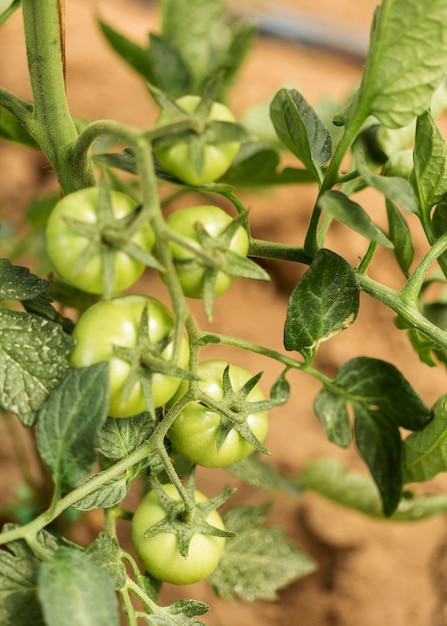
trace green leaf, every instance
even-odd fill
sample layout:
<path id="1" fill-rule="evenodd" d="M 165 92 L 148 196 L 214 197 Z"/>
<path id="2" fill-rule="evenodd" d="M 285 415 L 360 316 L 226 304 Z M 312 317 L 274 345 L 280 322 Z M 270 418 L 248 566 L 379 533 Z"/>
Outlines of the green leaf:
<path id="1" fill-rule="evenodd" d="M 85 626 L 119 626 L 118 606 L 112 580 L 106 572 L 92 561 L 86 553 L 76 549 L 62 547 L 54 555 L 52 559 L 42 563 L 38 577 L 38 593 L 47 626 L 71 626 L 75 624 Z"/>
<path id="2" fill-rule="evenodd" d="M 126 571 L 120 557 L 121 551 L 119 543 L 117 539 L 110 536 L 107 532 L 102 531 L 95 540 L 88 548 L 86 552 L 92 562 L 102 569 L 106 571 L 114 582 L 114 589 L 120 589 L 126 584 Z"/>
<path id="3" fill-rule="evenodd" d="M 0 258 L 0 300 L 24 300 L 33 298 L 37 296 L 45 290 L 49 284 L 49 282 L 31 273 L 27 267 L 13 265 L 8 259 Z"/>
<path id="4" fill-rule="evenodd" d="M 61 326 L 30 314 L 0 309 L 0 406 L 6 411 L 16 414 L 25 426 L 30 426 L 35 422 L 37 413 L 49 394 L 65 375 L 69 367 L 66 358 L 73 347 L 73 340 L 63 332 Z"/>
<path id="5" fill-rule="evenodd" d="M 107 417 L 109 380 L 107 363 L 100 363 L 84 368 L 72 369 L 57 388 L 52 393 L 40 412 L 37 428 L 37 446 L 41 457 L 51 472 L 55 483 L 62 491 L 78 486 L 91 470 L 96 458 L 96 438 Z"/>
<path id="6" fill-rule="evenodd" d="M 227 510 L 223 517 L 227 530 L 239 533 L 236 537 L 227 539 L 225 550 L 219 566 L 209 578 L 217 594 L 231 601 L 238 596 L 241 600 L 251 602 L 257 599 L 274 600 L 278 598 L 278 591 L 298 579 L 314 571 L 315 567 L 313 560 L 288 541 L 280 529 L 261 527 L 252 523 L 251 519 L 253 515 L 257 518 L 256 508 L 244 507 L 242 511 L 235 509 Z"/>
<path id="7" fill-rule="evenodd" d="M 23 539 L 7 543 L 6 550 L 0 550 L 0 623 L 4 626 L 44 626 L 45 624 L 37 595 L 37 578 L 40 565 L 40 559 Z M 38 532 L 36 538 L 39 549 L 49 555 L 59 548 L 53 535 L 43 530 Z M 19 525 L 5 524 L 3 528 L 4 532 L 12 530 Z"/>
<path id="8" fill-rule="evenodd" d="M 306 183 L 314 182 L 315 178 L 308 170 L 288 167 L 278 171 L 280 160 L 278 152 L 261 144 L 256 144 L 244 143 L 230 168 L 223 177 L 223 181 L 235 186 L 254 187 L 260 187 L 284 184 Z"/>
<path id="9" fill-rule="evenodd" d="M 360 101 L 385 127 L 396 128 L 404 126 L 428 109 L 432 95 L 447 73 L 447 40 L 444 26 L 447 20 L 447 6 L 444 0 L 385 0 L 376 11 L 371 32 L 370 47 L 365 66 L 360 91 Z"/>
<path id="10" fill-rule="evenodd" d="M 408 180 L 397 176 L 386 176 L 375 174 L 365 168 L 361 168 L 360 172 L 362 177 L 369 186 L 378 190 L 389 200 L 399 204 L 406 212 L 418 214 L 419 210 L 419 204 L 413 188 Z"/>
<path id="11" fill-rule="evenodd" d="M 366 357 L 359 357 L 350 360 L 340 367 L 331 385 L 331 391 L 336 395 L 338 386 L 340 398 L 351 404 L 355 415 L 354 427 L 356 443 L 362 456 L 368 465 L 381 494 L 385 515 L 390 516 L 398 505 L 401 496 L 403 480 L 402 475 L 402 445 L 399 430 L 399 426 L 411 430 L 422 429 L 431 420 L 431 412 L 404 377 L 392 364 L 379 360 Z M 341 400 L 337 407 L 340 412 Z"/>
<path id="12" fill-rule="evenodd" d="M 430 113 L 426 113 L 418 118 L 416 128 L 415 145 L 413 155 L 414 167 L 411 181 L 418 197 L 422 214 L 428 216 L 432 207 L 443 199 L 447 192 L 447 148 L 443 137 Z"/>
<path id="13" fill-rule="evenodd" d="M 414 248 L 410 231 L 406 221 L 398 209 L 392 201 L 387 200 L 386 205 L 389 228 L 389 238 L 394 246 L 394 254 L 404 274 L 408 275 L 414 256 Z"/>
<path id="14" fill-rule="evenodd" d="M 372 222 L 369 216 L 359 204 L 353 201 L 340 191 L 329 190 L 321 195 L 318 201 L 318 205 L 328 213 L 331 217 L 344 224 L 356 232 L 386 248 L 393 249 L 393 244 L 383 232 L 383 231 Z"/>
<path id="15" fill-rule="evenodd" d="M 205 626 L 205 623 L 194 618 L 195 616 L 204 614 L 209 611 L 209 606 L 202 602 L 187 599 L 177 601 L 166 607 L 158 607 L 156 614 L 149 615 L 145 618 L 150 626 Z"/>
<path id="16" fill-rule="evenodd" d="M 384 513 L 388 516 L 395 511 L 401 498 L 403 479 L 402 475 L 403 457 L 403 449 L 399 431 L 389 419 L 387 415 L 383 414 L 380 410 L 370 410 L 357 402 L 354 409 L 355 413 L 354 431 L 357 447 L 368 466 L 381 495 Z"/>
<path id="17" fill-rule="evenodd" d="M 288 480 L 285 476 L 283 476 L 273 467 L 263 462 L 257 454 L 252 454 L 244 459 L 236 463 L 227 466 L 226 470 L 241 480 L 250 485 L 270 492 L 281 491 L 290 495 L 296 496 L 301 493 L 301 488 L 293 482 Z"/>
<path id="18" fill-rule="evenodd" d="M 187 65 L 194 80 L 194 86 L 202 85 L 215 69 L 213 61 L 219 42 L 212 39 L 215 25 L 219 24 L 224 4 L 223 0 L 215 0 L 211 2 L 207 0 L 188 0 L 188 4 L 181 0 L 162 0 L 161 4 L 162 24 L 162 36 L 178 50 Z"/>
<path id="19" fill-rule="evenodd" d="M 308 170 L 314 174 L 316 180 L 320 179 L 322 166 L 329 161 L 332 155 L 332 140 L 328 131 L 312 108 L 296 90 L 281 89 L 276 95 L 271 104 L 271 118 L 277 134 L 279 138 L 290 151 L 305 165 Z"/>
<path id="20" fill-rule="evenodd" d="M 97 509 L 104 509 L 109 508 L 118 504 L 123 500 L 127 493 L 127 480 L 126 476 L 118 476 L 104 483 L 101 487 L 97 488 L 89 494 L 76 502 L 72 505 L 74 509 L 81 511 L 87 511 Z M 91 481 L 93 477 L 86 478 L 85 484 Z"/>
<path id="21" fill-rule="evenodd" d="M 133 69 L 149 82 L 154 82 L 155 78 L 149 56 L 148 51 L 118 32 L 104 21 L 98 20 L 99 27 L 108 42 L 116 53 Z"/>
<path id="22" fill-rule="evenodd" d="M 345 507 L 356 510 L 372 518 L 384 519 L 397 522 L 422 520 L 441 513 L 447 511 L 447 496 L 439 495 L 416 497 L 409 493 L 405 492 L 395 512 L 385 519 L 382 512 L 382 505 L 377 487 L 371 478 L 358 472 L 347 472 L 343 467 L 340 461 L 335 459 L 324 459 L 312 463 L 306 467 L 299 479 L 300 484 L 339 505 Z"/>
<path id="23" fill-rule="evenodd" d="M 155 428 L 155 424 L 150 418 L 149 413 L 143 413 L 126 419 L 109 417 L 104 425 L 99 432 L 98 436 L 97 447 L 99 452 L 108 458 L 115 459 L 119 459 L 123 458 L 129 454 L 150 437 Z"/>
<path id="24" fill-rule="evenodd" d="M 313 358 L 320 344 L 341 331 L 353 323 L 357 315 L 359 304 L 359 288 L 354 271 L 344 259 L 331 251 L 322 249 L 317 255 L 293 291 L 290 297 L 284 331 L 284 345 L 287 350 L 298 350 L 307 361 Z"/>
<path id="25" fill-rule="evenodd" d="M 314 407 L 316 414 L 324 428 L 327 436 L 330 441 L 341 447 L 348 447 L 352 441 L 352 431 L 346 404 L 346 400 L 344 396 L 327 387 L 324 387 L 316 396 L 314 402 Z"/>
<path id="26" fill-rule="evenodd" d="M 179 97 L 190 92 L 191 86 L 191 77 L 188 67 L 180 53 L 172 44 L 170 40 L 162 36 L 151 33 L 148 54 L 154 78 L 152 83 L 175 98 Z"/>
<path id="27" fill-rule="evenodd" d="M 38 148 L 38 145 L 34 138 L 27 132 L 16 116 L 0 105 L 0 138 L 27 146 L 33 148 Z M 0 16 L 0 23 L 3 16 Z"/>
<path id="28" fill-rule="evenodd" d="M 404 477 L 406 482 L 415 482 L 428 481 L 439 473 L 447 471 L 447 396 L 442 396 L 435 405 L 433 411 L 433 419 L 419 432 L 410 434 L 405 440 L 404 445 L 405 473 Z"/>

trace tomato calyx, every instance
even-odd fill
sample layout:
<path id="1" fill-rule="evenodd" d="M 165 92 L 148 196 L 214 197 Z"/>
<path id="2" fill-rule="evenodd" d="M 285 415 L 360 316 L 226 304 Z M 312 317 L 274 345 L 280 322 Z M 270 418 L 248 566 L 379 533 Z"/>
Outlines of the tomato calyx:
<path id="1" fill-rule="evenodd" d="M 124 400 L 128 399 L 136 384 L 140 383 L 149 414 L 155 421 L 155 407 L 153 397 L 152 379 L 155 372 L 183 379 L 195 379 L 194 375 L 189 371 L 177 366 L 173 359 L 165 360 L 162 355 L 173 351 L 173 331 L 154 343 L 150 338 L 148 321 L 149 317 L 148 306 L 145 306 L 140 319 L 135 346 L 128 347 L 113 345 L 113 354 L 130 365 L 130 371 L 123 388 L 123 396 Z"/>
<path id="2" fill-rule="evenodd" d="M 247 417 L 255 413 L 265 411 L 276 405 L 275 400 L 266 400 L 254 402 L 246 399 L 257 384 L 262 375 L 262 371 L 250 378 L 238 391 L 234 391 L 230 378 L 230 366 L 227 365 L 223 373 L 222 383 L 223 389 L 223 396 L 221 400 L 217 401 L 200 391 L 198 399 L 200 403 L 215 411 L 221 415 L 221 420 L 216 438 L 216 444 L 217 450 L 220 450 L 226 439 L 233 429 L 251 446 L 258 451 L 265 454 L 270 455 L 270 451 L 260 442 L 251 429 L 247 421 Z"/>
<path id="3" fill-rule="evenodd" d="M 151 481 L 151 486 L 166 513 L 163 519 L 146 529 L 144 533 L 144 538 L 151 538 L 161 533 L 171 533 L 176 536 L 179 552 L 184 558 L 188 556 L 190 543 L 194 535 L 198 534 L 222 537 L 234 537 L 235 533 L 218 528 L 210 524 L 206 521 L 210 513 L 220 507 L 237 489 L 225 489 L 221 494 L 204 502 L 195 502 L 194 498 L 195 488 L 193 471 L 186 485 L 186 491 L 189 497 L 194 504 L 192 511 L 187 511 L 183 500 L 174 499 L 163 489 L 160 482 L 154 477 Z"/>

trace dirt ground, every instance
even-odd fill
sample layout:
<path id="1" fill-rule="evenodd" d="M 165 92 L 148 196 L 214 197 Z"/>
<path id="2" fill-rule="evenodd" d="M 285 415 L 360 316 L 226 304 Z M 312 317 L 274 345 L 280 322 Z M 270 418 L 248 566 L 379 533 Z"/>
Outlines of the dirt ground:
<path id="1" fill-rule="evenodd" d="M 216 599 L 206 582 L 181 589 L 167 585 L 161 594 L 164 603 L 182 597 L 193 597 L 212 604 L 212 611 L 202 619 L 210 626 L 378 626 L 447 626 L 447 560 L 446 515 L 413 524 L 394 524 L 376 521 L 339 508 L 309 493 L 297 499 L 275 495 L 269 523 L 281 526 L 289 537 L 318 561 L 318 571 L 281 592 L 277 603 L 230 604 Z M 92 119 L 107 117 L 142 127 L 154 120 L 155 112 L 143 84 L 116 58 L 102 39 L 95 24 L 95 12 L 139 42 L 144 42 L 148 30 L 157 24 L 156 14 L 146 3 L 135 0 L 67 0 L 67 90 L 72 113 Z M 355 86 L 361 74 L 361 60 L 293 42 L 259 36 L 234 88 L 231 104 L 239 117 L 251 106 L 272 97 L 282 86 L 296 87 L 312 104 L 329 95 L 340 100 Z M 363 296 L 357 323 L 322 348 L 317 364 L 330 375 L 347 359 L 360 355 L 381 358 L 397 365 L 429 405 L 445 390 L 445 371 L 435 371 L 419 363 L 403 334 L 393 329 L 392 315 L 381 305 Z M 282 351 L 282 331 L 288 295 L 304 269 L 283 263 L 271 263 L 272 284 L 265 286 L 239 280 L 217 303 L 213 328 L 219 332 L 239 336 Z M 319 385 L 298 372 L 290 380 L 294 384 L 291 400 L 285 407 L 272 412 L 271 427 L 267 444 L 272 452 L 271 463 L 290 475 L 297 475 L 308 462 L 331 456 L 340 458 L 347 467 L 365 471 L 354 448 L 342 451 L 327 442 L 311 407 Z M 292 186 L 272 192 L 243 192 L 239 195 L 250 208 L 253 235 L 291 243 L 301 243 L 316 190 L 309 187 Z M 32 152 L 0 142 L 0 211 L 10 214 L 20 210 L 37 190 L 54 188 L 54 179 Z M 347 28 L 366 39 L 376 0 L 319 0 L 283 0 L 283 5 L 316 13 L 336 32 Z M 22 97 L 30 97 L 18 14 L 2 30 L 0 41 L 0 82 Z M 11 441 L 6 434 L 0 438 L 0 490 L 2 502 L 12 498 L 17 469 L 10 450 Z M 329 244 L 352 262 L 365 251 L 365 242 L 339 227 L 330 231 Z M 254 372 L 263 369 L 266 389 L 278 372 L 277 366 L 249 353 L 231 352 L 231 358 Z M 370 274 L 395 288 L 400 280 L 389 252 L 380 252 Z M 198 486 L 211 496 L 223 485 L 234 484 L 225 473 L 215 470 L 200 473 Z M 241 484 L 233 502 L 260 503 L 266 496 Z M 162 285 L 150 275 L 144 281 L 155 297 L 166 298 Z M 364 199 L 380 223 L 384 209 L 372 194 Z M 88 516 L 88 530 L 94 536 L 102 520 L 95 514 Z M 193 304 L 202 327 L 208 327 L 199 304 Z M 432 493 L 447 486 L 441 478 L 428 487 Z"/>

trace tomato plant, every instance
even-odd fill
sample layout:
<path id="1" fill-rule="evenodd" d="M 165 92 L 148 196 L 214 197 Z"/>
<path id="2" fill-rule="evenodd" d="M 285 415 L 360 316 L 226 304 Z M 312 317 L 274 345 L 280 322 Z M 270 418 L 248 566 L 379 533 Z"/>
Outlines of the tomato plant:
<path id="1" fill-rule="evenodd" d="M 247 440 L 254 435 L 260 444 L 264 442 L 268 431 L 268 413 L 264 410 L 257 410 L 255 403 L 261 403 L 266 399 L 258 384 L 241 394 L 239 392 L 253 376 L 247 370 L 233 364 L 229 365 L 223 360 L 204 361 L 199 365 L 198 372 L 200 389 L 214 400 L 213 409 L 206 405 L 205 400 L 188 403 L 177 416 L 168 433 L 174 449 L 194 463 L 207 467 L 223 467 L 239 461 L 256 450 Z M 224 372 L 228 366 L 229 389 L 225 389 Z M 231 421 L 231 412 L 233 412 L 237 421 Z M 222 407 L 222 413 L 215 407 Z M 224 408 L 229 410 L 224 415 Z M 242 415 L 244 420 L 240 421 Z"/>
<path id="2" fill-rule="evenodd" d="M 155 491 L 151 491 L 143 498 L 133 516 L 132 523 L 132 540 L 137 554 L 148 573 L 160 580 L 180 585 L 193 583 L 209 576 L 217 567 L 225 547 L 225 537 L 193 531 L 183 555 L 180 550 L 178 534 L 189 525 L 182 518 L 182 505 L 178 506 L 180 498 L 178 491 L 172 484 L 166 484 L 162 488 L 171 500 L 163 504 Z M 213 510 L 205 516 L 205 522 L 211 526 L 220 530 L 226 530 L 221 517 L 217 511 Z M 195 489 L 194 496 L 196 504 L 209 502 L 208 497 Z M 161 520 L 166 520 L 167 531 L 160 527 L 158 533 L 147 536 Z"/>
<path id="3" fill-rule="evenodd" d="M 129 288 L 139 279 L 145 268 L 145 264 L 119 248 L 118 241 L 113 245 L 111 237 L 119 238 L 119 231 L 113 231 L 113 227 L 136 212 L 136 204 L 131 198 L 118 191 L 111 191 L 109 200 L 110 204 L 101 211 L 98 187 L 91 187 L 70 193 L 57 203 L 48 221 L 46 232 L 46 246 L 48 255 L 59 275 L 70 284 L 88 293 L 103 294 L 106 290 L 105 276 L 106 268 L 105 255 L 111 255 L 111 292 L 118 292 Z M 131 236 L 130 242 L 150 252 L 156 239 L 148 223 Z M 109 241 L 105 238 L 109 232 Z"/>
<path id="4" fill-rule="evenodd" d="M 156 150 L 156 155 L 159 162 L 166 171 L 187 184 L 198 186 L 218 180 L 230 167 L 240 148 L 240 143 L 236 141 L 225 141 L 217 143 L 212 142 L 199 146 L 198 168 L 192 155 L 194 148 L 194 141 L 179 141 L 178 143 Z M 232 122 L 236 121 L 231 111 L 224 105 L 218 102 L 213 102 L 211 106 L 205 121 Z M 191 95 L 184 95 L 176 101 L 177 106 L 184 112 L 192 114 L 196 112 L 201 101 L 199 96 Z M 161 126 L 177 120 L 171 111 L 165 110 L 160 113 L 157 124 Z"/>
<path id="5" fill-rule="evenodd" d="M 235 277 L 225 272 L 225 253 L 229 250 L 243 257 L 247 256 L 249 245 L 249 238 L 243 227 L 239 225 L 234 232 L 225 237 L 221 236 L 233 221 L 231 217 L 219 207 L 206 205 L 180 209 L 170 214 L 166 219 L 166 223 L 173 234 L 185 241 L 186 245 L 179 244 L 177 239 L 170 242 L 170 247 L 179 280 L 185 295 L 194 298 L 203 298 L 205 282 L 208 277 L 212 282 L 213 291 L 216 296 L 220 295 L 228 289 Z"/>
<path id="6" fill-rule="evenodd" d="M 71 363 L 79 368 L 104 361 L 109 362 L 110 397 L 109 414 L 114 417 L 128 417 L 163 405 L 174 395 L 180 383 L 180 378 L 171 375 L 166 371 L 156 371 L 173 357 L 174 347 L 171 335 L 174 326 L 172 316 L 162 303 L 149 296 L 128 295 L 99 302 L 86 311 L 76 325 L 72 335 L 76 343 L 75 347 L 70 356 Z M 188 363 L 189 351 L 187 340 L 182 337 L 179 353 L 175 366 L 186 367 Z M 145 328 L 141 328 L 143 319 Z M 145 321 L 143 313 L 148 316 Z"/>
<path id="7" fill-rule="evenodd" d="M 101 31 L 112 48 L 140 76 L 161 113 L 141 128 L 112 119 L 85 120 L 72 114 L 66 82 L 64 9 L 62 0 L 16 0 L 0 4 L 0 26 L 18 10 L 22 13 L 31 101 L 0 85 L 0 137 L 37 152 L 49 170 L 60 201 L 38 195 L 25 207 L 21 188 L 14 193 L 14 218 L 3 217 L 0 269 L 0 405 L 25 486 L 7 509 L 0 537 L 0 623 L 13 626 L 46 625 L 193 624 L 210 607 L 186 597 L 162 607 L 159 591 L 163 581 L 184 584 L 207 578 L 217 595 L 231 601 L 276 600 L 279 590 L 315 570 L 317 564 L 279 528 L 268 526 L 268 503 L 252 506 L 242 496 L 253 488 L 267 491 L 269 501 L 284 492 L 294 507 L 305 490 L 387 524 L 422 519 L 447 511 L 447 496 L 424 485 L 447 471 L 445 448 L 446 397 L 411 368 L 443 368 L 447 362 L 447 175 L 447 149 L 439 117 L 447 108 L 447 5 L 446 1 L 383 0 L 375 13 L 361 79 L 349 99 L 312 106 L 296 88 L 283 88 L 236 120 L 228 107 L 232 89 L 246 86 L 235 78 L 256 30 L 224 10 L 220 2 L 160 0 L 160 32 L 151 32 L 147 46 L 140 46 L 100 19 Z M 381 317 L 367 327 L 368 336 L 406 342 L 406 376 L 400 371 L 397 351 L 386 361 L 379 340 L 372 351 L 352 340 L 348 328 L 362 324 L 363 293 L 391 313 L 393 324 Z M 341 448 L 337 460 L 308 460 L 310 453 L 280 420 L 289 411 L 298 429 L 300 413 L 315 413 L 323 440 Z M 212 318 L 214 299 L 238 277 L 267 281 L 282 262 L 296 269 L 294 283 L 249 290 Z M 84 523 L 83 512 L 103 510 L 103 530 L 78 546 L 70 525 Z M 286 216 L 274 191 L 294 200 L 285 222 L 297 231 L 268 230 Z M 338 348 L 328 361 L 324 345 L 343 332 L 351 358 Z M 266 462 L 264 442 L 274 414 L 280 441 L 273 439 L 271 462 Z M 261 192 L 268 201 L 268 229 L 253 221 Z M 269 393 L 260 391 L 260 377 L 239 366 L 244 355 L 264 373 Z M 343 451 L 351 446 L 364 464 L 363 473 L 351 470 Z M 265 331 L 282 310 L 281 347 Z M 221 516 L 216 511 L 242 482 L 247 485 L 237 506 L 230 501 Z M 301 380 L 319 384 L 310 406 Z M 217 495 L 205 497 L 195 483 L 204 480 Z M 17 419 L 32 442 L 14 435 Z M 201 321 L 202 309 L 187 298 L 202 298 L 207 320 Z M 49 257 L 61 280 L 40 261 Z M 368 189 L 376 200 L 362 204 Z"/>

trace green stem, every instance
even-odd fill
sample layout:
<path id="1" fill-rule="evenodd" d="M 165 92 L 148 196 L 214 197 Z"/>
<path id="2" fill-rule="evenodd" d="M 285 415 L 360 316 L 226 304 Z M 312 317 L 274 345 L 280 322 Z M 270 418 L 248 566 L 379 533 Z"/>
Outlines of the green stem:
<path id="1" fill-rule="evenodd" d="M 375 281 L 364 274 L 357 274 L 358 281 L 362 290 L 366 293 L 384 304 L 399 315 L 413 327 L 430 339 L 442 349 L 447 350 L 447 333 L 432 323 L 420 313 L 420 311 L 413 304 L 409 304 L 407 298 L 403 298 L 400 292 L 391 289 Z"/>
<path id="2" fill-rule="evenodd" d="M 401 295 L 407 304 L 417 307 L 418 306 L 419 296 L 427 273 L 430 268 L 447 249 L 447 233 L 444 233 L 441 237 L 434 242 L 432 246 L 420 262 L 408 280 L 401 292 Z"/>
<path id="3" fill-rule="evenodd" d="M 97 474 L 59 500 L 53 508 L 47 510 L 25 526 L 15 528 L 0 534 L 0 545 L 29 536 L 34 535 L 50 523 L 64 511 L 81 499 L 87 496 L 97 489 L 103 486 L 106 482 L 115 478 L 137 463 L 148 457 L 155 444 L 155 436 L 150 439 L 126 457 L 122 459 L 110 467 Z"/>
<path id="4" fill-rule="evenodd" d="M 267 241 L 256 239 L 251 239 L 249 251 L 248 255 L 252 257 L 283 260 L 311 265 L 310 264 L 313 259 L 306 254 L 303 248 L 284 244 L 276 242 Z"/>
<path id="5" fill-rule="evenodd" d="M 357 271 L 362 274 L 366 273 L 367 270 L 372 260 L 378 244 L 374 241 L 370 241 L 367 251 L 358 266 Z"/>
<path id="6" fill-rule="evenodd" d="M 92 170 L 79 172 L 73 165 L 70 158 L 72 145 L 77 140 L 77 130 L 70 114 L 66 97 L 62 40 L 63 34 L 61 26 L 61 0 L 22 0 L 22 5 L 28 64 L 33 100 L 34 136 L 55 170 L 65 194 L 92 183 Z"/>
<path id="7" fill-rule="evenodd" d="M 170 480 L 177 490 L 183 502 L 187 515 L 194 511 L 195 507 L 195 503 L 193 499 L 190 498 L 177 473 L 166 450 L 164 443 L 161 443 L 156 449 L 165 469 L 166 473 Z"/>
<path id="8" fill-rule="evenodd" d="M 319 239 L 318 235 L 319 223 L 322 211 L 318 204 L 318 200 L 321 195 L 332 188 L 339 180 L 339 171 L 343 160 L 365 120 L 369 111 L 364 107 L 360 106 L 357 110 L 355 115 L 346 127 L 343 135 L 337 146 L 331 161 L 326 171 L 320 188 L 319 193 L 311 218 L 304 245 L 304 250 L 309 257 L 314 258 L 319 250 Z"/>

